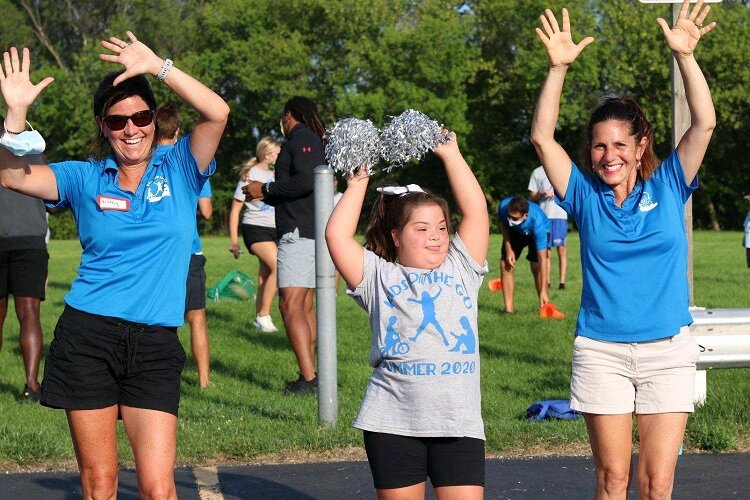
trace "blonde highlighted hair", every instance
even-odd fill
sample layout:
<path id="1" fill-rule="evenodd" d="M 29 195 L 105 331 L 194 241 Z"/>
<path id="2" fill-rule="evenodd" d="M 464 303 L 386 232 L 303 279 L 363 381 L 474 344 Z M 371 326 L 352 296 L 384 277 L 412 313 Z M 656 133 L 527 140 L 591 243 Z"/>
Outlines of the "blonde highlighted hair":
<path id="1" fill-rule="evenodd" d="M 281 146 L 280 142 L 269 136 L 264 136 L 259 141 L 256 148 L 255 156 L 243 164 L 238 167 L 239 176 L 243 180 L 247 180 L 247 176 L 251 168 L 264 160 L 266 155 L 270 154 L 273 148 Z"/>

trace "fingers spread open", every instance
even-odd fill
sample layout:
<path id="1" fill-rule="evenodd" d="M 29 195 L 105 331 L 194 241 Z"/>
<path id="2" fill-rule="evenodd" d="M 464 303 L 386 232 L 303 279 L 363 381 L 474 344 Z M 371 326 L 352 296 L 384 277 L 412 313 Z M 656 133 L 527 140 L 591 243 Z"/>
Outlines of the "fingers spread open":
<path id="1" fill-rule="evenodd" d="M 30 53 L 28 48 L 24 47 L 22 51 L 21 71 L 25 73 L 28 73 L 30 68 Z"/>
<path id="2" fill-rule="evenodd" d="M 543 14 L 541 17 L 540 15 L 540 21 L 542 24 L 546 33 L 548 38 L 551 38 L 554 34 L 554 32 L 547 19 Z"/>
<path id="3" fill-rule="evenodd" d="M 554 14 L 550 9 L 546 9 L 545 12 L 547 15 L 549 19 L 549 21 L 554 31 L 555 32 L 559 32 L 560 30 L 558 23 Z"/>
<path id="4" fill-rule="evenodd" d="M 569 15 L 567 8 L 563 8 L 562 11 L 563 27 L 563 31 L 569 32 L 571 31 Z"/>

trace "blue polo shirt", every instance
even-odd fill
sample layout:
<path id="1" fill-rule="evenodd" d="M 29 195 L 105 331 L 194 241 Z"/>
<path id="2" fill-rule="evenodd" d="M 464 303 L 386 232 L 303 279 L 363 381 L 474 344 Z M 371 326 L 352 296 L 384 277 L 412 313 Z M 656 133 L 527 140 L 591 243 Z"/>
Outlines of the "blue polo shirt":
<path id="1" fill-rule="evenodd" d="M 78 273 L 64 301 L 72 307 L 93 314 L 115 317 L 145 324 L 163 326 L 178 326 L 183 324 L 186 280 L 196 224 L 195 213 L 198 195 L 204 183 L 216 168 L 213 160 L 205 172 L 201 174 L 191 151 L 188 134 L 163 155 L 153 155 L 135 193 L 119 189 L 118 170 L 114 155 L 103 160 L 69 161 L 49 165 L 56 177 L 59 196 L 59 202 L 47 202 L 48 208 L 70 208 L 76 222 L 83 251 Z"/>
<path id="2" fill-rule="evenodd" d="M 202 254 L 202 245 L 196 224 L 195 232 L 191 248 L 191 254 Z M 163 156 L 167 152 L 171 150 L 175 145 L 163 144 L 156 147 L 154 154 L 154 161 L 159 161 L 159 157 Z M 197 198 L 211 198 L 212 194 L 210 182 L 210 179 L 206 178 L 205 182 L 202 187 L 200 192 Z"/>
<path id="3" fill-rule="evenodd" d="M 585 175 L 573 164 L 565 199 L 557 201 L 575 220 L 579 230 L 583 279 L 581 306 L 575 334 L 601 340 L 619 342 L 640 342 L 660 339 L 676 335 L 681 327 L 693 323 L 688 309 L 689 297 L 687 274 L 687 243 L 685 234 L 684 205 L 698 185 L 697 177 L 688 185 L 678 156 L 675 150 L 646 182 L 639 180 L 620 208 L 616 204 L 613 190 L 597 177 Z"/>
<path id="4" fill-rule="evenodd" d="M 549 219 L 540 207 L 534 203 L 529 203 L 528 217 L 520 224 L 515 226 L 507 225 L 510 229 L 526 236 L 532 236 L 535 240 L 537 252 L 549 248 L 548 234 L 550 227 Z M 508 215 L 509 212 L 508 207 L 512 197 L 507 197 L 501 201 L 498 205 L 497 215 L 501 223 L 507 223 Z"/>

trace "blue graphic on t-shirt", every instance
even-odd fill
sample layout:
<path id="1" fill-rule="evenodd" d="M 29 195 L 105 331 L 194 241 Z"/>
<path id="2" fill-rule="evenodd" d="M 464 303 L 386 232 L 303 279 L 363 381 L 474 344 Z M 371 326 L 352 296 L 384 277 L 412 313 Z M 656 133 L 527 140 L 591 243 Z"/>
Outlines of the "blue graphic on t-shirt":
<path id="1" fill-rule="evenodd" d="M 437 320 L 435 310 L 435 302 L 441 293 L 443 288 L 438 288 L 437 292 L 433 297 L 427 291 L 423 291 L 421 295 L 421 300 L 415 299 L 410 297 L 406 300 L 417 303 L 422 304 L 423 320 L 413 337 L 409 337 L 409 340 L 416 341 L 428 325 L 432 324 L 440 334 L 443 340 L 443 342 L 446 346 L 450 345 L 446 337 L 442 328 Z"/>
<path id="2" fill-rule="evenodd" d="M 468 316 L 462 316 L 459 321 L 465 332 L 464 334 L 457 334 L 451 331 L 452 336 L 458 340 L 454 347 L 449 350 L 449 352 L 460 352 L 463 354 L 474 354 L 476 350 L 476 338 L 472 328 Z M 464 351 L 459 351 L 463 345 Z"/>
<path id="3" fill-rule="evenodd" d="M 390 353 L 394 355 L 399 354 L 405 354 L 409 352 L 410 348 L 409 344 L 402 341 L 399 332 L 394 329 L 397 320 L 397 316 L 390 316 L 386 333 L 385 344 L 380 351 L 382 357 L 386 357 Z"/>

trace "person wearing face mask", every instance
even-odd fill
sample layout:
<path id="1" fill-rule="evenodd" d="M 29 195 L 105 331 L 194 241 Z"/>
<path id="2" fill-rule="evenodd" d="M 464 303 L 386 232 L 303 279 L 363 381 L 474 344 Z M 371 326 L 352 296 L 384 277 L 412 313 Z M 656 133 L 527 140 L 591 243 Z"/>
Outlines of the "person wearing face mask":
<path id="1" fill-rule="evenodd" d="M 0 182 L 5 187 L 46 201 L 48 208 L 70 208 L 76 222 L 83 254 L 46 357 L 40 404 L 65 410 L 80 473 L 83 498 L 116 498 L 118 478 L 117 421 L 121 418 L 134 456 L 139 497 L 177 499 L 174 478 L 181 374 L 186 357 L 176 332 L 184 320 L 187 274 L 196 224 L 195 213 L 201 188 L 216 168 L 214 156 L 228 119 L 229 108 L 220 96 L 155 53 L 129 31 L 125 40 L 113 36 L 100 44 L 108 51 L 98 58 L 124 68 L 105 76 L 95 91 L 92 105 L 97 134 L 86 161 L 64 161 L 47 165 L 31 162 L 6 146 L 0 148 Z M 7 108 L 6 131 L 24 131 L 27 112 L 43 89 L 54 80 L 49 76 L 36 85 L 30 83 L 30 50 L 12 48 L 4 54 L 0 86 Z M 146 75 L 151 75 L 197 113 L 196 127 L 162 155 L 154 154 L 158 132 L 155 122 L 156 100 Z"/>
<path id="2" fill-rule="evenodd" d="M 528 247 L 527 260 L 529 261 L 541 307 L 549 303 L 548 292 L 548 244 L 549 220 L 540 207 L 520 195 L 516 195 L 502 200 L 498 205 L 497 215 L 500 223 L 503 240 L 500 265 L 504 302 L 504 313 L 514 313 L 514 294 L 515 288 L 514 271 L 517 260 L 524 248 Z"/>
<path id="3" fill-rule="evenodd" d="M 693 53 L 704 35 L 717 25 L 706 20 L 710 9 L 700 0 L 693 7 L 685 0 L 673 27 L 663 19 L 656 19 L 683 81 L 691 123 L 674 150 L 661 162 L 654 153 L 654 130 L 639 105 L 628 97 L 605 97 L 592 112 L 585 129 L 580 170 L 555 137 L 564 80 L 570 66 L 594 39 L 588 36 L 578 43 L 573 42 L 568 11 L 563 8 L 561 26 L 552 10 L 546 9 L 536 33 L 548 52 L 549 70 L 538 100 L 532 124 L 531 141 L 563 209 L 573 217 L 579 230 L 582 274 L 582 294 L 573 347 L 570 408 L 584 413 L 595 466 L 597 499 L 626 499 L 631 478 L 636 478 L 641 499 L 671 499 L 676 465 L 690 412 L 694 411 L 694 386 L 699 347 L 690 333 L 689 288 L 687 276 L 688 247 L 684 214 L 684 205 L 698 186 L 697 176 L 717 121 L 708 84 Z M 631 468 L 634 413 L 640 441 L 636 472 Z"/>
<path id="4" fill-rule="evenodd" d="M 322 140 L 325 129 L 325 124 L 318 111 L 316 103 L 307 97 L 294 96 L 285 103 L 281 118 L 282 130 L 287 140 L 283 146 L 276 162 L 275 179 L 267 182 L 251 181 L 243 188 L 248 200 L 260 200 L 275 207 L 276 234 L 278 239 L 277 278 L 280 298 L 279 306 L 286 332 L 298 363 L 299 373 L 298 378 L 289 382 L 284 392 L 291 395 L 314 394 L 317 390 L 317 377 L 315 361 L 317 330 L 314 306 L 315 278 L 314 170 L 317 166 L 326 164 Z"/>

